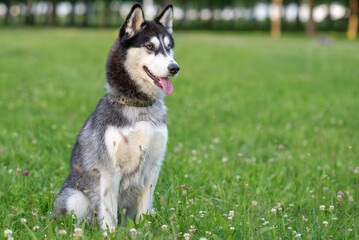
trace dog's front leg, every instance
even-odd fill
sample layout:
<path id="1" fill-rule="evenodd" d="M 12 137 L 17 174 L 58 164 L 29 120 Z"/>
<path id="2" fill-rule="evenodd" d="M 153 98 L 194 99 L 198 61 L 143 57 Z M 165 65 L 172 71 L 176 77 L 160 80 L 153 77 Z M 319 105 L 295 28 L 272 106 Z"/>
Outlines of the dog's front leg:
<path id="1" fill-rule="evenodd" d="M 99 219 L 102 223 L 102 229 L 106 229 L 108 225 L 109 229 L 116 227 L 118 222 L 117 218 L 118 204 L 118 199 L 119 185 L 121 178 L 121 174 L 115 172 L 109 173 L 105 173 L 101 175 L 100 188 L 101 197 L 100 198 L 100 212 Z"/>
<path id="2" fill-rule="evenodd" d="M 139 223 L 140 219 L 143 214 L 150 214 L 152 206 L 152 202 L 154 190 L 157 182 L 159 171 L 160 170 L 157 171 L 157 170 L 150 174 L 150 175 L 145 188 L 140 196 L 138 197 L 137 204 L 136 223 Z"/>

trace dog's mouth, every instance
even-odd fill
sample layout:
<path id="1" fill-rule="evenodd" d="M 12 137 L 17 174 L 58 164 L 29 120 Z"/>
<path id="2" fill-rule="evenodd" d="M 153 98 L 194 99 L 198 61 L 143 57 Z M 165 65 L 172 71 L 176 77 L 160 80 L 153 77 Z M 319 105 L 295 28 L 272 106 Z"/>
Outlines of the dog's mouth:
<path id="1" fill-rule="evenodd" d="M 170 77 L 160 77 L 156 75 L 147 68 L 149 67 L 143 66 L 144 69 L 148 76 L 152 79 L 153 79 L 155 85 L 163 89 L 166 94 L 168 95 L 172 93 L 173 91 L 173 87 L 170 80 Z"/>

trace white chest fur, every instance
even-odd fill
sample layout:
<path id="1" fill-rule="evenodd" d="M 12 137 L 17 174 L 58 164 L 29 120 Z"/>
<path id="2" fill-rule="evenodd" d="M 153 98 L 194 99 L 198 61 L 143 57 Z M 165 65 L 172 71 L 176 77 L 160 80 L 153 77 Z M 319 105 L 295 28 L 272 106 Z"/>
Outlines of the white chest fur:
<path id="1" fill-rule="evenodd" d="M 166 125 L 162 124 L 159 126 L 147 121 L 135 122 L 135 125 L 131 127 L 122 128 L 110 126 L 106 129 L 105 136 L 105 142 L 107 150 L 112 162 L 114 169 L 120 169 L 120 171 L 126 174 L 142 169 L 143 165 L 161 164 L 166 148 L 167 138 L 168 134 Z"/>

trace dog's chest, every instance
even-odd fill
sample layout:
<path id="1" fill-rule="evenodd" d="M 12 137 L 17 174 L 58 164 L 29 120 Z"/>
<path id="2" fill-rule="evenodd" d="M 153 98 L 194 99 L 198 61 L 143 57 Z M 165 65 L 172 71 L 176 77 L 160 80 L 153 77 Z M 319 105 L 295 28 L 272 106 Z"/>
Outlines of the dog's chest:
<path id="1" fill-rule="evenodd" d="M 112 162 L 114 168 L 118 168 L 119 167 L 123 173 L 130 174 L 142 169 L 144 165 L 160 164 L 162 160 L 166 147 L 167 139 L 167 128 L 165 124 L 157 125 L 147 121 L 138 121 L 133 126 L 122 128 L 113 126 L 109 126 L 106 130 L 105 135 L 105 142 L 107 150 Z"/>

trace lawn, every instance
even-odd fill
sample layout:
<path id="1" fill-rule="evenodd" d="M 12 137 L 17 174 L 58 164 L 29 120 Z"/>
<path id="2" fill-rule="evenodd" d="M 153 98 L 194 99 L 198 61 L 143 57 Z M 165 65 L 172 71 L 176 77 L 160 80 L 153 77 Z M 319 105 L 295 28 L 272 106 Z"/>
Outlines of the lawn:
<path id="1" fill-rule="evenodd" d="M 189 234 L 191 239 L 315 239 L 359 239 L 359 233 L 359 67 L 359 41 L 346 41 L 342 36 L 335 36 L 328 44 L 316 38 L 307 38 L 300 35 L 285 35 L 280 39 L 271 39 L 266 34 L 175 32 L 176 45 L 175 54 L 181 69 L 178 77 L 173 79 L 174 93 L 165 99 L 168 110 L 169 141 L 166 155 L 155 192 L 155 214 L 137 225 L 130 221 L 116 229 L 115 233 L 108 232 L 107 239 L 182 239 Z M 109 49 L 117 34 L 115 30 L 39 29 L 1 29 L 0 48 L 0 239 L 5 239 L 4 230 L 11 229 L 14 239 L 68 239 L 74 233 L 76 218 L 71 217 L 52 219 L 51 214 L 53 201 L 69 171 L 69 157 L 78 132 L 105 92 L 105 63 Z M 83 239 L 104 239 L 103 231 L 82 223 Z"/>

